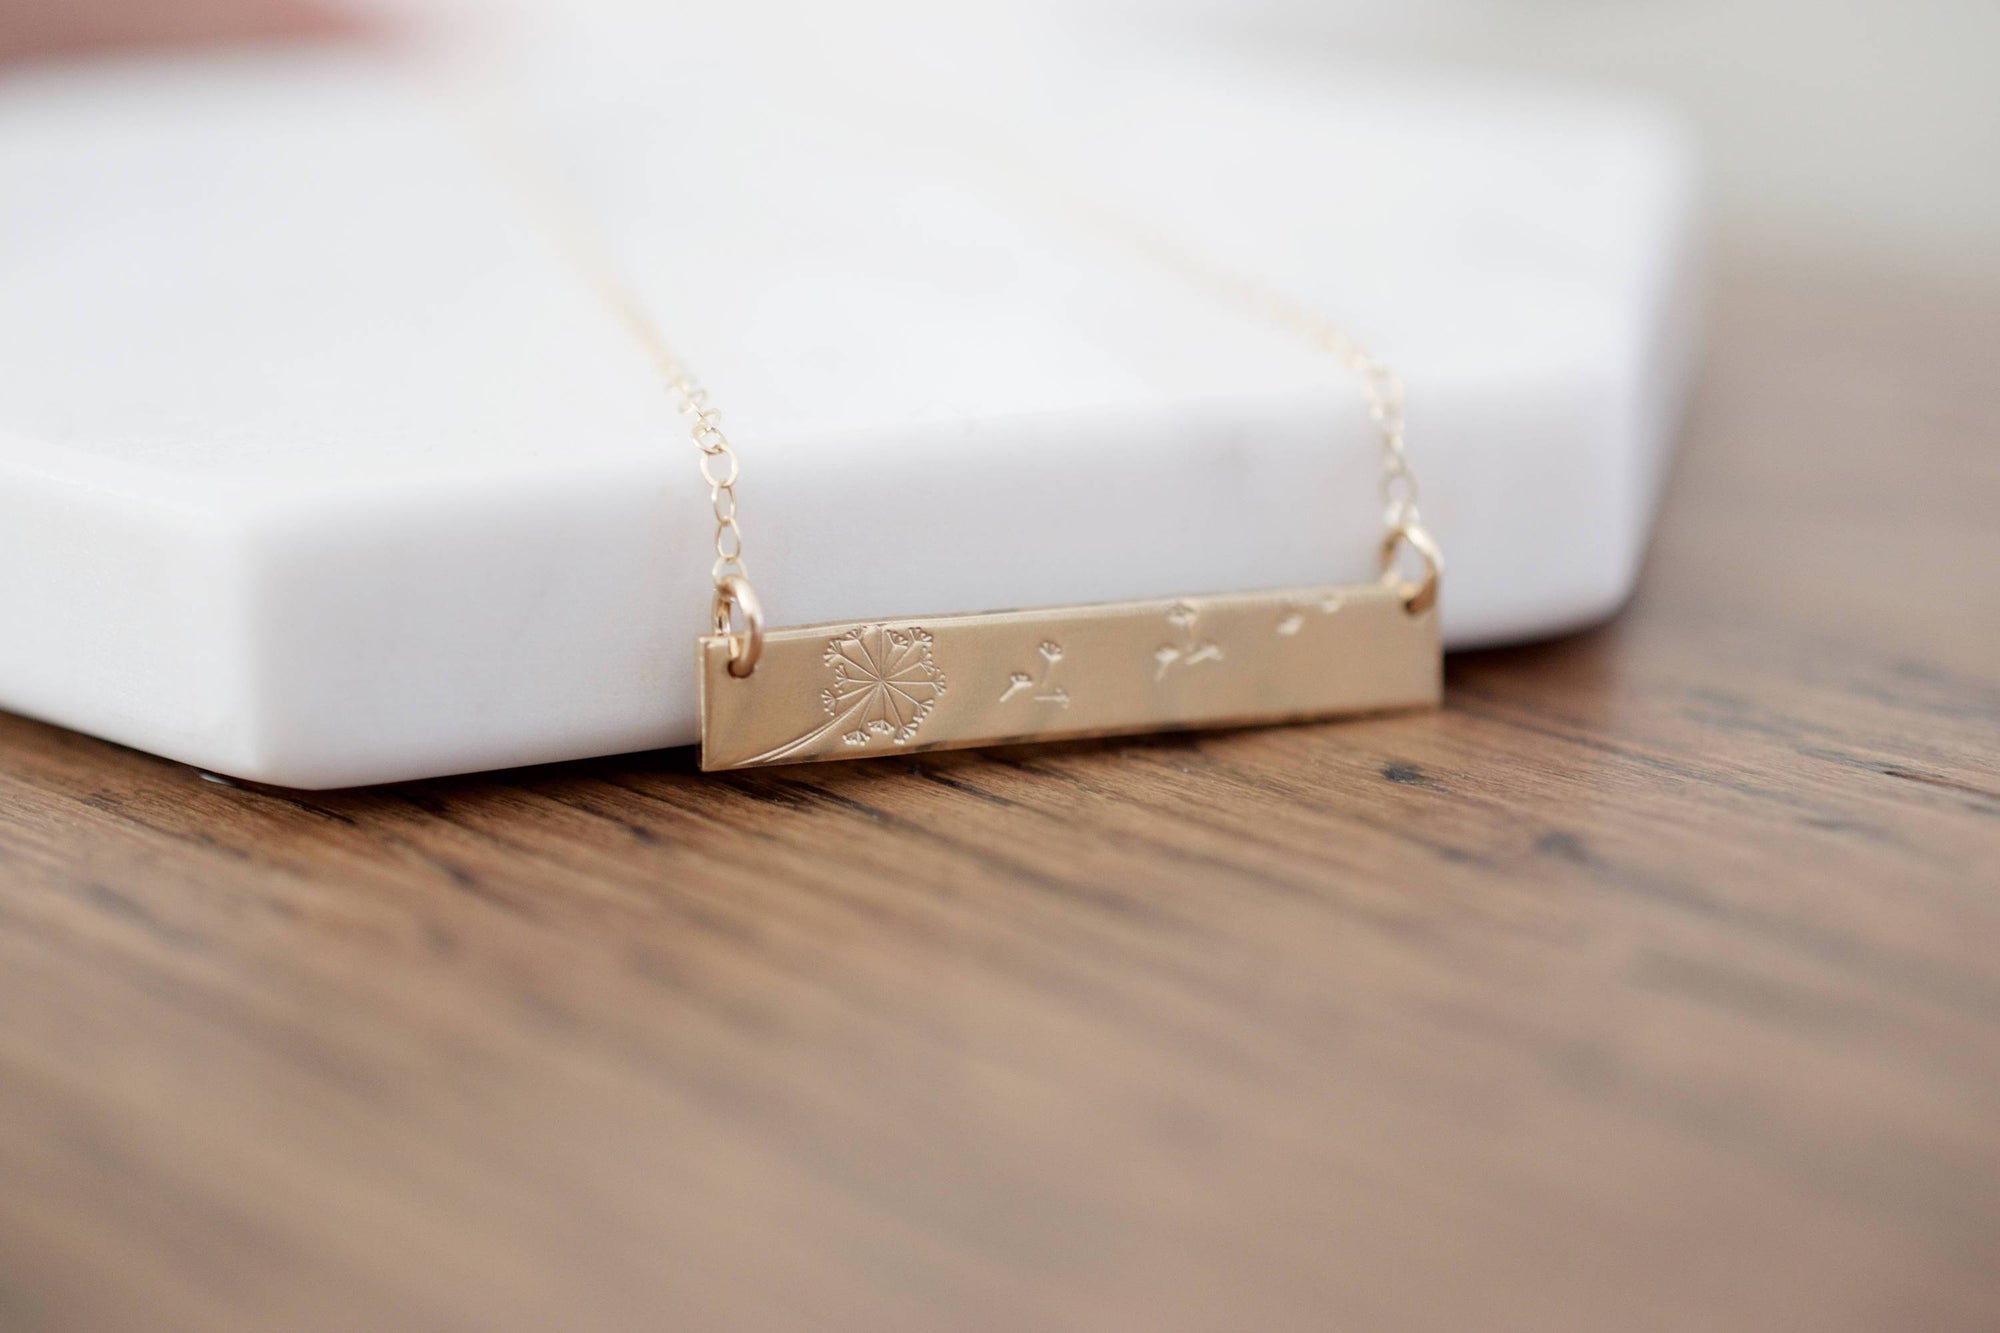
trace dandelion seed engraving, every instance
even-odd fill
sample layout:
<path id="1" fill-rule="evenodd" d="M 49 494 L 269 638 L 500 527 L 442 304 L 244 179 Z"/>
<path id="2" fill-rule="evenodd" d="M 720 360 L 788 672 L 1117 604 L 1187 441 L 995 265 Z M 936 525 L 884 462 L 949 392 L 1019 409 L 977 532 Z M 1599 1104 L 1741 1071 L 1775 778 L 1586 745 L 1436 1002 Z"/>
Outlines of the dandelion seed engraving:
<path id="1" fill-rule="evenodd" d="M 1336 594 L 1312 603 L 1287 605 L 1285 614 L 1277 623 L 1276 632 L 1279 636 L 1288 637 L 1296 635 L 1304 626 L 1307 615 L 1315 611 L 1327 615 L 1333 615 L 1343 608 L 1345 599 L 1340 595 Z"/>
<path id="2" fill-rule="evenodd" d="M 932 659 L 933 636 L 923 628 L 876 625 L 853 628 L 828 640 L 822 659 L 832 673 L 833 684 L 821 692 L 821 702 L 829 721 L 792 740 L 745 761 L 750 764 L 774 762 L 794 755 L 835 733 L 850 747 L 864 747 L 884 738 L 894 745 L 906 745 L 946 691 L 945 675 Z"/>
<path id="3" fill-rule="evenodd" d="M 1177 667 L 1189 667 L 1205 661 L 1220 660 L 1224 653 L 1215 641 L 1197 639 L 1194 628 L 1198 612 L 1186 603 L 1177 602 L 1168 609 L 1167 620 L 1178 636 L 1179 642 L 1164 644 L 1154 651 L 1155 682 L 1163 681 L 1169 672 Z"/>
<path id="4" fill-rule="evenodd" d="M 1054 704 L 1066 709 L 1071 701 L 1067 692 L 1052 681 L 1056 666 L 1063 658 L 1063 650 L 1060 644 L 1052 640 L 1041 642 L 1037 651 L 1043 662 L 1039 681 L 1028 672 L 1016 671 L 1010 674 L 1007 687 L 999 697 L 999 702 L 1006 702 L 1017 695 L 1031 689 L 1037 690 L 1032 697 L 1034 702 Z"/>

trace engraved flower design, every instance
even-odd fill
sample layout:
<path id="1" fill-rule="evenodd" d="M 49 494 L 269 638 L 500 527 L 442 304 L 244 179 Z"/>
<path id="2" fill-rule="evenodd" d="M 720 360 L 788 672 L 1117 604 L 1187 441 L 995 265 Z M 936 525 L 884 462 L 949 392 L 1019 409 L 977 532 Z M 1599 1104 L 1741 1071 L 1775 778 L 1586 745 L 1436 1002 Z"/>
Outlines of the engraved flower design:
<path id="1" fill-rule="evenodd" d="M 907 743 L 947 689 L 944 674 L 932 658 L 933 635 L 917 626 L 900 629 L 877 625 L 854 628 L 829 640 L 822 659 L 832 670 L 833 684 L 822 692 L 822 705 L 846 744 L 860 747 L 879 737 L 898 745 Z"/>
<path id="2" fill-rule="evenodd" d="M 828 720 L 781 744 L 740 762 L 749 765 L 780 762 L 814 752 L 830 737 L 837 734 L 847 746 L 862 747 L 881 737 L 897 745 L 906 744 L 946 691 L 945 675 L 933 659 L 933 635 L 917 626 L 894 628 L 880 624 L 853 627 L 828 639 L 822 660 L 831 670 L 833 684 L 822 691 L 821 702 Z"/>

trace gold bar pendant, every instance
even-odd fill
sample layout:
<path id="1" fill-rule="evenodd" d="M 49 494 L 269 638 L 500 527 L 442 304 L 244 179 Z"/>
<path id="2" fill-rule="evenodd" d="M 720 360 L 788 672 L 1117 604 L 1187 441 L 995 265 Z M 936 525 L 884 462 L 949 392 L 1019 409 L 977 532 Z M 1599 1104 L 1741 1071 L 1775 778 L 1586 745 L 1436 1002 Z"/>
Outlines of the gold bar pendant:
<path id="1" fill-rule="evenodd" d="M 1436 609 L 1409 612 L 1401 593 L 1383 582 L 1354 585 L 770 629 L 751 676 L 729 674 L 730 639 L 720 633 L 699 638 L 702 769 L 709 770 L 911 753 L 934 749 L 1183 729 L 1272 723 L 1430 706 L 1440 700 L 1442 664 Z"/>

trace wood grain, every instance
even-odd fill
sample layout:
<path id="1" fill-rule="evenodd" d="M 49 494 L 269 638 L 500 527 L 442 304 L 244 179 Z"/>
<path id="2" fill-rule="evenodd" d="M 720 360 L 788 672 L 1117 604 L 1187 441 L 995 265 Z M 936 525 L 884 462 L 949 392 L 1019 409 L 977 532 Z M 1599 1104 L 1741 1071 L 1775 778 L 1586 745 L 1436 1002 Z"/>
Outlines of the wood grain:
<path id="1" fill-rule="evenodd" d="M 19 719 L 0 718 L 0 1329 L 293 1329 L 1990 1329 L 2000 1324 L 2000 599 L 1995 582 L 2000 301 L 1736 269 L 1722 288 L 1703 394 L 1638 601 L 1615 625 L 1559 644 L 1455 658 L 1438 716 L 702 777 L 685 751 L 356 793 L 305 796 L 216 785 L 187 769 Z"/>

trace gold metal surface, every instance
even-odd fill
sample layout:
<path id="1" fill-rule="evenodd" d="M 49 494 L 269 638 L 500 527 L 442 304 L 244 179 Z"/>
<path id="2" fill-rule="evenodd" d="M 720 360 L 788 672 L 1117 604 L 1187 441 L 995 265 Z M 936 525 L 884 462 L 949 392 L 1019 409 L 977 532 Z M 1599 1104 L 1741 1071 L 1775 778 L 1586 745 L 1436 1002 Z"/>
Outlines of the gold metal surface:
<path id="1" fill-rule="evenodd" d="M 1400 586 L 1379 583 L 768 629 L 754 675 L 733 676 L 731 636 L 716 633 L 698 641 L 704 770 L 912 753 L 932 749 L 1112 734 L 1279 722 L 1436 705 L 1441 690 L 1441 650 L 1435 609 L 1408 610 Z"/>

